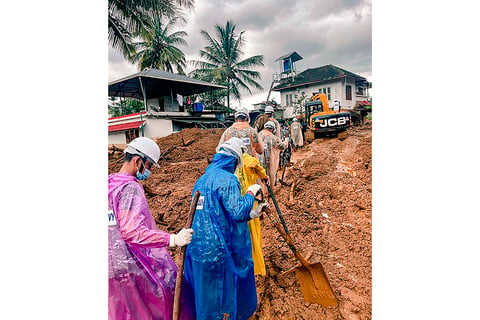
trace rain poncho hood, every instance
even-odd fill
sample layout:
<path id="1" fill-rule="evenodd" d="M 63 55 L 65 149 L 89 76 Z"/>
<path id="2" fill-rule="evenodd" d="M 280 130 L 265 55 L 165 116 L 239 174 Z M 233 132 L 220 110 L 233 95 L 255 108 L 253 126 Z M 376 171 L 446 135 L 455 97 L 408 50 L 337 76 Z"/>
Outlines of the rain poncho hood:
<path id="1" fill-rule="evenodd" d="M 246 153 L 247 153 L 254 157 L 258 154 L 263 153 L 263 145 L 260 140 L 257 132 L 254 128 L 250 127 L 249 123 L 245 121 L 240 122 L 234 122 L 231 127 L 227 128 L 223 133 L 219 141 L 217 148 L 224 142 L 234 137 L 241 139 L 244 143 L 247 149 Z"/>
<path id="2" fill-rule="evenodd" d="M 196 318 L 208 320 L 213 319 L 248 319 L 256 310 L 257 300 L 249 231 L 247 225 L 254 202 L 254 197 L 250 194 L 241 197 L 240 185 L 237 178 L 233 173 L 236 166 L 236 160 L 233 156 L 217 153 L 203 175 L 197 181 L 193 189 L 192 196 L 197 190 L 201 193 L 192 225 L 194 232 L 191 243 L 187 247 L 184 268 L 186 281 L 193 290 L 195 297 Z"/>
<path id="3" fill-rule="evenodd" d="M 158 229 L 148 208 L 148 204 L 142 187 L 133 176 L 125 173 L 115 173 L 108 176 L 108 188 L 109 220 L 108 233 L 109 297 L 108 302 L 109 308 L 109 319 L 115 320 L 130 319 L 172 319 L 173 304 L 177 267 L 171 258 L 167 248 L 170 236 L 167 232 Z"/>

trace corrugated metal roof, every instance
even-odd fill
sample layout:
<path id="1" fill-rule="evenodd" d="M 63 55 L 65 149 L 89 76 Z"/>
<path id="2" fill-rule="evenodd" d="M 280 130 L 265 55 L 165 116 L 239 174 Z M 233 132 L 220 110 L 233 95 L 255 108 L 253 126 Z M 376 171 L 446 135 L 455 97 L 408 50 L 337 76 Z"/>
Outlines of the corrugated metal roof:
<path id="1" fill-rule="evenodd" d="M 219 89 L 224 89 L 227 87 L 191 78 L 181 75 L 156 69 L 145 68 L 145 70 L 117 80 L 110 82 L 108 88 L 108 95 L 119 97 L 130 97 L 143 100 L 142 87 L 145 89 L 146 99 L 179 94 L 184 96 L 188 96 Z"/>
<path id="2" fill-rule="evenodd" d="M 298 61 L 299 60 L 304 59 L 295 51 L 284 55 L 276 59 L 275 62 L 287 58 L 291 57 L 291 61 L 294 62 Z"/>

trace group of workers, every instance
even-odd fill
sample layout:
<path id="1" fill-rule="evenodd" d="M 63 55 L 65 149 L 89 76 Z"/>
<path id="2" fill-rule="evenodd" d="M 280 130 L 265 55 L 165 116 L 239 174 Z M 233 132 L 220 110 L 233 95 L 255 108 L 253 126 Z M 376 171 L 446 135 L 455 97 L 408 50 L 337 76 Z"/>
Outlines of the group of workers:
<path id="1" fill-rule="evenodd" d="M 264 115 L 257 118 L 253 128 L 246 108 L 236 111 L 234 124 L 225 130 L 216 149 L 216 153 L 204 173 L 196 182 L 192 191 L 192 198 L 197 190 L 200 194 L 191 228 L 172 234 L 158 229 L 150 212 L 142 185 L 137 181 L 149 178 L 153 166 L 159 167 L 160 149 L 156 142 L 146 137 L 139 137 L 130 142 L 124 151 L 125 157 L 121 170 L 108 176 L 108 213 L 109 221 L 108 234 L 109 294 L 108 305 L 109 319 L 121 320 L 125 319 L 172 319 L 176 278 L 178 269 L 169 252 L 168 247 L 186 247 L 184 266 L 184 279 L 181 290 L 179 319 L 225 319 L 238 320 L 251 318 L 257 307 L 255 275 L 266 276 L 266 271 L 262 249 L 262 237 L 259 217 L 267 203 L 255 201 L 259 194 L 272 186 L 278 166 L 279 153 L 287 147 L 291 138 L 296 148 L 304 144 L 298 138 L 297 121 L 292 123 L 290 136 L 281 140 L 280 123 L 273 118 L 273 107 L 266 107 Z"/>

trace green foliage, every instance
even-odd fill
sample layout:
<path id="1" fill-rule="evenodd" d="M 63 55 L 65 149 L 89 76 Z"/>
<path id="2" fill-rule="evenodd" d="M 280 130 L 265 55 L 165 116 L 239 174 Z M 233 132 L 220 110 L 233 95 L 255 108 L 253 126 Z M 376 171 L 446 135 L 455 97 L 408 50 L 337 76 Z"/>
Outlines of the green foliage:
<path id="1" fill-rule="evenodd" d="M 236 26 L 229 20 L 224 27 L 217 24 L 214 27 L 216 37 L 212 37 L 209 33 L 204 30 L 200 32 L 207 44 L 200 52 L 200 56 L 207 61 L 195 60 L 191 62 L 195 68 L 189 75 L 198 79 L 222 85 L 227 86 L 226 94 L 227 98 L 227 107 L 230 108 L 230 93 L 236 100 L 241 100 L 240 88 L 252 94 L 250 87 L 262 90 L 263 88 L 256 80 L 261 79 L 260 72 L 253 70 L 257 67 L 264 66 L 262 55 L 253 56 L 242 60 L 241 59 L 244 54 L 243 49 L 246 40 L 243 38 L 244 30 L 238 36 L 235 32 Z"/>
<path id="2" fill-rule="evenodd" d="M 300 92 L 300 89 L 297 88 L 297 92 L 295 94 L 292 107 L 294 108 L 294 112 L 292 113 L 295 115 L 299 115 L 304 112 L 304 104 L 307 98 L 306 94 L 304 92 Z"/>
<path id="3" fill-rule="evenodd" d="M 130 98 L 124 99 L 119 100 L 115 98 L 114 99 L 110 99 L 108 107 L 109 116 L 114 117 L 136 113 L 140 112 L 145 110 L 144 103 L 139 100 Z"/>
<path id="4" fill-rule="evenodd" d="M 180 13 L 183 8 L 188 9 L 192 9 L 194 4 L 194 0 L 108 0 L 108 37 L 110 46 L 120 51 L 127 60 L 131 61 L 135 55 L 134 44 L 133 45 L 135 34 L 146 30 L 145 26 L 149 26 L 148 18 L 154 12 L 162 16 L 172 18 Z"/>
<path id="5" fill-rule="evenodd" d="M 188 35 L 183 31 L 172 32 L 172 30 L 179 22 L 183 23 L 186 21 L 181 17 L 175 17 L 168 20 L 155 13 L 147 17 L 148 24 L 142 32 L 135 33 L 143 40 L 138 42 L 134 43 L 136 53 L 131 60 L 138 63 L 139 71 L 148 68 L 154 68 L 174 73 L 174 67 L 179 74 L 185 74 L 184 69 L 186 65 L 185 55 L 181 50 L 177 48 L 177 44 L 187 46 L 187 42 L 182 38 Z"/>

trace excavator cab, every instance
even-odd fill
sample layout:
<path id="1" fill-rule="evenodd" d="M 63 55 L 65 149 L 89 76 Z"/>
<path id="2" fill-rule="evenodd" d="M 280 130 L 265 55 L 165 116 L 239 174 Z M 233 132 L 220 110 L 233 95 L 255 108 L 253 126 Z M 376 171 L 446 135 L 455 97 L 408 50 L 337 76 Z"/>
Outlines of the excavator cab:
<path id="1" fill-rule="evenodd" d="M 337 134 L 345 131 L 350 125 L 350 112 L 338 112 L 330 109 L 326 94 L 322 93 L 318 93 L 313 95 L 311 99 L 305 103 L 305 115 L 308 128 L 305 137 L 308 142 L 311 142 L 315 138 L 323 134 Z"/>

